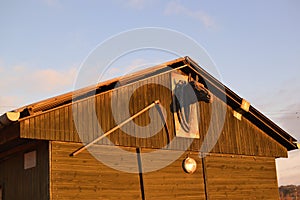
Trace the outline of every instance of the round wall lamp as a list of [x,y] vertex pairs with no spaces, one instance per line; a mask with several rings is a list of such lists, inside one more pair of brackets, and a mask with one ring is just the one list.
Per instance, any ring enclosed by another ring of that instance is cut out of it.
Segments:
[[184,159],[182,165],[185,172],[191,174],[195,172],[197,168],[197,164],[195,160],[192,158],[188,157]]

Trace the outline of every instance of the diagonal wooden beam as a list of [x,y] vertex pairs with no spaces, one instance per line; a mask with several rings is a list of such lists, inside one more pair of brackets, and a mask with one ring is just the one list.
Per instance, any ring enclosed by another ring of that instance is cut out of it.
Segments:
[[102,135],[95,139],[89,143],[85,145],[84,145],[76,150],[72,153],[71,152],[70,156],[75,156],[81,152],[94,144],[107,136],[127,123],[140,115],[151,108],[160,103],[160,102],[161,101],[157,100],[155,101],[146,107],[135,114],[131,117],[127,119],[118,125],[108,131]]

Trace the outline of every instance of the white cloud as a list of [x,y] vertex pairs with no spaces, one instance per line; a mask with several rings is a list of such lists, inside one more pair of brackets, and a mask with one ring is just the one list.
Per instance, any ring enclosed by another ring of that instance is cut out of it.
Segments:
[[13,66],[12,70],[16,73],[24,73],[22,72],[26,71],[26,67],[23,65],[15,65],[17,66]]
[[118,60],[111,65],[110,68],[107,69],[101,78],[100,82],[106,80],[108,80],[114,77],[121,77],[129,74],[142,69],[146,67],[154,66],[157,63],[151,62],[151,63],[145,59],[141,58],[137,58],[129,61],[121,58],[122,59]]
[[3,63],[1,59],[0,60],[0,75],[4,70]]
[[216,28],[216,25],[214,21],[209,15],[204,12],[200,10],[196,10],[194,11],[184,6],[178,2],[177,2],[171,1],[173,2],[169,2],[166,7],[164,13],[166,15],[181,15],[191,17],[189,18],[197,20],[204,24],[205,27],[210,28]]
[[300,181],[300,150],[294,150],[296,151],[289,152],[289,157],[288,159],[284,158],[276,159],[277,170],[278,184],[281,185],[289,185],[291,184],[298,185],[300,184],[299,179]]
[[1,69],[2,71],[0,74],[0,86],[1,90],[0,101],[0,112],[4,112],[27,104],[72,90],[72,88],[76,74],[76,67],[74,66],[68,68],[62,69],[44,69],[28,66],[29,65],[19,64],[21,65],[8,66],[4,68],[2,65]]
[[20,99],[16,96],[2,96],[1,94],[0,99],[0,115],[8,111],[16,109],[16,108],[21,106],[21,104]]
[[67,88],[72,85],[73,82],[76,74],[76,69],[74,68],[71,68],[63,70],[49,69],[38,70],[32,73],[29,77],[31,80],[33,87],[33,89],[38,90],[42,90],[50,92],[57,91],[61,89],[62,88]]

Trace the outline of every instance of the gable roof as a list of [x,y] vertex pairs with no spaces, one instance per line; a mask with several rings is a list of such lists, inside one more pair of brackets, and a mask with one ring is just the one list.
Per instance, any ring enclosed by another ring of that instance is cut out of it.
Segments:
[[[152,67],[127,75],[121,78],[115,78],[95,85],[70,92],[54,97],[31,104],[14,110],[14,112],[20,113],[20,117],[19,120],[24,118],[31,117],[39,113],[47,111],[58,107],[64,105],[72,103],[74,97],[79,100],[97,94],[111,90],[118,87],[124,86],[142,79],[163,73],[175,69],[180,69],[183,71],[187,69],[191,70],[197,74],[202,78],[212,91],[211,92],[218,97],[223,95],[227,104],[235,110],[242,111],[240,109],[243,99],[207,72],[189,57],[183,57],[172,61],[167,62],[157,66]],[[297,149],[296,141],[297,140],[290,135],[252,106],[250,105],[248,112],[243,112],[243,116],[285,147],[288,150]]]

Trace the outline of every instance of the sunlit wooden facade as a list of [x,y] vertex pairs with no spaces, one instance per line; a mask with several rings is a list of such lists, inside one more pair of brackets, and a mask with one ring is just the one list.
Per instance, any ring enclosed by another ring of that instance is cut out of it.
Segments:
[[[287,151],[296,149],[295,139],[251,106],[246,110],[241,107],[244,100],[205,71],[189,58],[185,57],[126,76],[121,79],[117,78],[91,87],[38,102],[15,110],[20,113],[19,121],[3,126],[0,130],[0,184],[3,199],[151,199],[279,199],[276,173],[275,158],[287,157]],[[179,136],[177,112],[174,108],[174,75],[201,83],[211,94],[212,102],[197,101],[191,111],[196,113],[195,121],[190,125],[196,127],[198,137],[189,137]],[[128,117],[126,113],[131,116],[157,100],[159,100],[163,115],[154,109],[144,112],[122,128],[118,129],[92,146],[92,149],[86,150],[75,156],[69,156],[74,151],[110,130]],[[112,165],[125,164],[127,158],[117,153],[116,149],[121,149],[134,155],[135,160],[130,160],[130,166],[139,173],[134,173],[118,170]],[[197,164],[197,169],[192,175],[184,171],[182,163],[187,156],[193,158]],[[145,170],[172,158],[173,153],[180,152],[174,161],[165,166],[154,171]],[[146,159],[147,153],[158,151],[162,154],[153,160]],[[110,158],[110,166],[98,160],[96,154]],[[235,116],[240,113],[241,118]],[[153,134],[154,129],[158,131]]]

